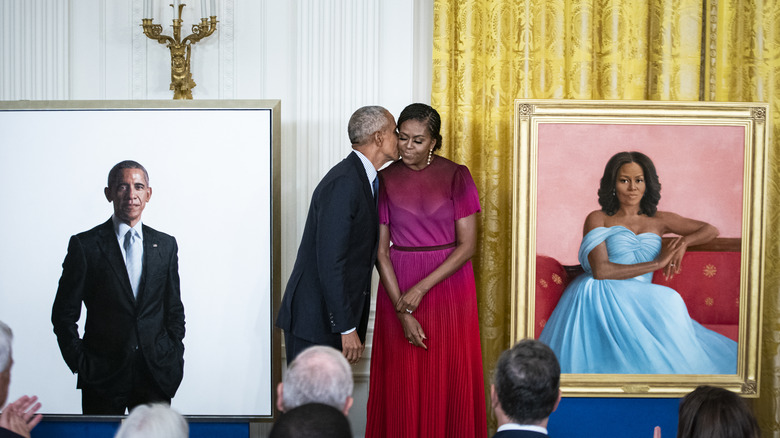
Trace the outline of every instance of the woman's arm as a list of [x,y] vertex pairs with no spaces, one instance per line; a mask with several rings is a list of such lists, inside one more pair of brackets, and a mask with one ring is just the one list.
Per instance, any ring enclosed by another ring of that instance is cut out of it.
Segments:
[[416,310],[423,297],[434,286],[451,275],[466,263],[473,256],[476,246],[476,220],[475,213],[466,217],[460,219],[455,222],[456,240],[456,246],[452,253],[432,272],[411,288],[396,301],[396,311],[405,313],[407,309],[412,311]]
[[384,224],[379,224],[379,237],[377,255],[377,267],[380,277],[381,282],[392,303],[397,303],[401,295],[396,276],[391,262],[389,253],[390,243],[390,235],[388,225]]
[[684,237],[684,246],[688,246],[708,243],[719,235],[719,230],[715,227],[705,222],[697,220],[686,218],[674,213],[668,212],[658,212],[659,219],[662,219],[665,229],[665,233],[670,232]]
[[618,280],[633,278],[661,268],[667,265],[677,250],[677,242],[674,241],[664,247],[656,259],[652,261],[634,264],[619,264],[609,261],[606,243],[602,242],[588,254],[588,260],[591,266],[594,279],[601,280],[611,279]]
[[[592,250],[588,255],[588,260],[590,264],[594,279],[600,280],[611,279],[619,280],[633,278],[661,268],[667,265],[677,249],[678,241],[674,241],[663,247],[661,252],[655,260],[636,264],[620,264],[614,263],[609,260],[607,248],[605,242],[601,243]],[[605,214],[598,210],[589,214],[583,227],[583,235],[597,227],[605,226]]]
[[[390,238],[389,227],[385,224],[380,224],[377,258],[377,266],[382,284],[392,303],[398,303],[401,295],[396,276],[389,256]],[[427,339],[421,326],[417,320],[410,313],[397,311],[396,314],[400,321],[404,330],[405,336],[410,342],[419,347],[427,349],[423,341]]]
[[674,213],[666,212],[658,212],[657,215],[664,225],[664,233],[670,232],[681,236],[674,240],[677,242],[677,249],[670,261],[664,268],[664,273],[667,279],[681,272],[682,260],[688,246],[707,243],[716,238],[719,234],[719,230],[715,227],[705,222],[683,217]]

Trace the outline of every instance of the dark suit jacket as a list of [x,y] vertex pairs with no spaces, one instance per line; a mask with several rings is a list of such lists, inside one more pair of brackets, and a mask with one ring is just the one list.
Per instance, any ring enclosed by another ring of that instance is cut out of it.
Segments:
[[[129,392],[132,384],[130,369],[132,354],[137,348],[142,352],[149,370],[163,392],[172,398],[182,381],[185,326],[183,305],[181,301],[178,268],[177,244],[175,238],[144,225],[142,230],[144,247],[142,276],[136,300],[133,295],[128,275],[111,219],[90,230],[71,237],[52,311],[52,322],[62,355],[69,368],[78,375],[78,388],[90,388],[110,396]],[[87,313],[83,339],[78,338],[77,324],[84,301]]]
[[539,432],[522,430],[509,430],[496,433],[492,438],[548,438],[548,435]]
[[285,291],[276,322],[277,326],[299,338],[315,343],[341,348],[341,332],[356,327],[360,338],[364,343],[368,319],[371,293],[370,288],[372,270],[376,260],[378,229],[378,219],[376,206],[365,170],[359,157],[353,152],[348,157],[332,168],[320,182],[314,191],[296,261]]
[[23,436],[16,433],[4,428],[0,427],[0,438],[17,438],[17,437],[21,438]]

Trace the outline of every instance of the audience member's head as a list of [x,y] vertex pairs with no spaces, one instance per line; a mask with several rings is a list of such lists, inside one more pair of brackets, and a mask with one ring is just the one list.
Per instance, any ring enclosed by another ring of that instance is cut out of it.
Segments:
[[756,420],[746,402],[738,395],[725,389],[711,386],[700,386],[680,400],[679,417],[677,438],[759,438],[760,432]]
[[0,320],[0,409],[4,406],[8,395],[8,391],[10,383],[10,374],[12,363],[12,343],[13,337],[12,330],[4,323]]
[[166,404],[161,403],[159,404],[152,404],[140,405],[134,408],[126,419],[122,423],[114,438],[187,438],[189,434],[189,428],[187,422],[181,415]]
[[347,415],[353,402],[352,393],[354,385],[350,366],[340,351],[328,346],[313,346],[303,351],[290,363],[283,381],[277,388],[277,407],[280,411],[284,412],[308,403],[323,403],[334,407]]
[[308,403],[289,410],[281,415],[272,428],[269,438],[352,438],[351,427],[345,415],[338,409],[322,403]]
[[519,342],[512,348],[503,352],[498,361],[495,372],[494,383],[491,387],[491,402],[497,418],[499,426],[508,423],[515,423],[525,425],[537,425],[546,427],[549,415],[556,409],[560,399],[560,367],[554,352],[546,345],[534,339],[526,339]]

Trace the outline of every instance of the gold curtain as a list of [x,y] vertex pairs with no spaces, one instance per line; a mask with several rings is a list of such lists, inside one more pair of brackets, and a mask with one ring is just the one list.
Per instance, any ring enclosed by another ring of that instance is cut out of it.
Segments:
[[492,380],[492,372],[499,353],[509,347],[510,308],[512,115],[512,102],[516,98],[672,100],[759,101],[770,102],[772,122],[768,196],[766,202],[768,239],[766,245],[761,396],[755,404],[764,436],[780,437],[780,312],[780,245],[776,231],[780,226],[780,159],[777,140],[780,130],[780,2],[739,0],[435,0],[434,16],[432,105],[442,114],[446,154],[451,159],[468,165],[480,190],[483,212],[480,216],[480,241],[474,261],[477,282],[486,388]]

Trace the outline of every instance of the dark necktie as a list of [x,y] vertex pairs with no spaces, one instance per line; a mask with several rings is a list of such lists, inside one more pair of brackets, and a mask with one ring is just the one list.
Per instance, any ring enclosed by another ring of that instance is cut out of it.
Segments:
[[376,176],[373,181],[372,183],[373,191],[373,196],[375,201],[377,200],[378,194],[378,176]]

